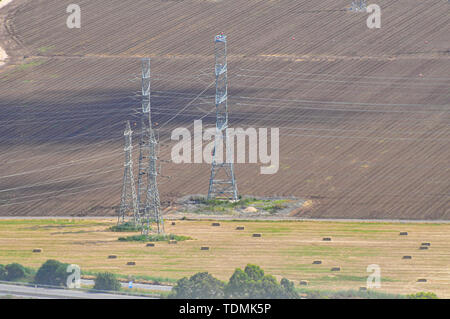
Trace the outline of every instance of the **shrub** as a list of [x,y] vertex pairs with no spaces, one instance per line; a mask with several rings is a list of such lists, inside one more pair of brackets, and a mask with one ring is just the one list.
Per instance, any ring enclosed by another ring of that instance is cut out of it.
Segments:
[[146,242],[167,241],[172,240],[181,241],[193,239],[191,237],[171,234],[167,234],[165,235],[147,235],[149,236],[143,235],[138,235],[123,237],[119,237],[118,241],[138,241]]
[[68,264],[62,263],[56,260],[47,260],[38,270],[35,277],[35,283],[39,284],[48,285],[62,286],[66,284],[67,278],[70,275],[67,271]]
[[407,295],[407,298],[410,299],[438,299],[437,295],[435,293],[429,292],[417,292],[419,293]]
[[179,280],[169,296],[169,298],[184,299],[217,299],[224,298],[224,283],[219,280],[215,278],[207,272],[201,272],[203,273],[198,273],[189,278],[185,277]]
[[126,222],[121,224],[112,226],[108,229],[111,231],[116,232],[130,232],[141,231],[141,226],[137,225],[136,225],[132,222]]
[[111,273],[105,272],[106,273],[101,273],[96,276],[95,282],[94,289],[99,290],[106,290],[117,291],[121,289],[121,285],[119,281],[115,276],[115,275]]
[[26,268],[20,264],[16,263],[14,263],[6,265],[5,269],[7,273],[6,276],[6,280],[8,281],[12,281],[25,277],[27,273]]

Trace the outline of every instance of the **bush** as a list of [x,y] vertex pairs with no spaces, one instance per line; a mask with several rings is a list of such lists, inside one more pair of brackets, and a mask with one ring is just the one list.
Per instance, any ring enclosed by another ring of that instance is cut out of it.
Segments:
[[198,273],[189,278],[185,277],[179,280],[169,296],[169,298],[184,299],[219,299],[224,298],[224,283],[219,280],[215,278],[207,272],[201,272],[203,273]]
[[123,237],[119,237],[118,240],[121,241],[138,241],[146,242],[167,241],[172,240],[181,241],[193,239],[191,237],[171,234],[167,234],[165,235],[147,235],[149,236],[143,235],[138,235]]
[[114,274],[105,272],[106,273],[101,273],[96,276],[95,282],[94,289],[99,290],[103,290],[118,291],[121,289],[121,285],[117,278],[116,278]]
[[407,295],[407,298],[410,299],[438,299],[437,295],[435,293],[429,292],[417,292],[419,293]]
[[110,227],[109,230],[115,232],[130,232],[141,231],[141,226],[137,225],[136,225],[132,222],[126,222],[121,224],[115,225]]
[[69,264],[62,263],[56,260],[47,260],[38,270],[35,277],[35,283],[39,284],[48,285],[61,286],[66,285],[67,277],[71,274],[67,272],[67,268]]
[[13,281],[22,278],[26,276],[27,272],[26,268],[20,264],[16,263],[14,263],[6,265],[5,269],[7,273],[6,276],[6,280],[9,281]]

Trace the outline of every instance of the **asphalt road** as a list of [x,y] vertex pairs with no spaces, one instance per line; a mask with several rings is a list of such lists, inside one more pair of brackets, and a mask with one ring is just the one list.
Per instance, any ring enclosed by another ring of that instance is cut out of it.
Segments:
[[[133,288],[143,289],[159,291],[171,291],[173,287],[171,286],[157,285],[145,284],[137,283],[133,283]],[[84,285],[94,285],[94,280],[82,279],[81,280],[81,284]],[[123,288],[128,288],[128,283],[126,283],[122,282],[121,284]]]
[[36,287],[38,288],[32,287],[4,284],[0,284],[0,295],[10,295],[24,297],[28,298],[49,299],[156,299],[153,297],[135,296],[107,293],[95,293],[77,290],[59,289],[46,288]]

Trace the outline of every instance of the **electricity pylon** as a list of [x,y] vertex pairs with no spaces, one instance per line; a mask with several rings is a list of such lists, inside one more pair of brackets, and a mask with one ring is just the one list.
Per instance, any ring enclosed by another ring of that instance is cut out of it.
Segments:
[[157,185],[157,156],[156,151],[157,147],[157,143],[152,125],[151,116],[150,89],[150,59],[145,57],[142,61],[142,110],[141,129],[140,150],[139,165],[138,188],[138,209],[142,228],[141,233],[147,236],[152,229],[152,224],[155,223],[155,227],[153,231],[159,234],[164,234],[164,226],[163,219],[161,214],[159,193]]
[[[227,39],[226,35],[220,34],[215,37],[215,66],[216,88],[215,102],[216,108],[216,130],[215,141],[209,185],[208,199],[219,199],[238,200],[238,195],[234,172],[233,158],[229,158],[231,154],[228,139],[231,137],[227,134],[228,122],[227,91],[227,51],[226,49]],[[222,151],[225,144],[226,155],[224,160]]]
[[135,186],[133,171],[132,150],[132,132],[129,120],[126,123],[126,128],[124,132],[125,144],[124,150],[125,152],[125,157],[124,170],[122,192],[120,207],[119,209],[118,224],[123,223],[129,219],[131,215],[135,224],[139,223],[139,218]]

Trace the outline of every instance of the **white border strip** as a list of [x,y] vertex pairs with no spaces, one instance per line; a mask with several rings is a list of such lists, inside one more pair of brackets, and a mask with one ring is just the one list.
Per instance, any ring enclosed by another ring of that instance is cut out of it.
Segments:
[[[6,60],[8,57],[8,56],[4,50],[0,47],[0,66],[4,65]],[[0,3],[0,9],[1,9],[13,1],[14,0],[1,0]]]

